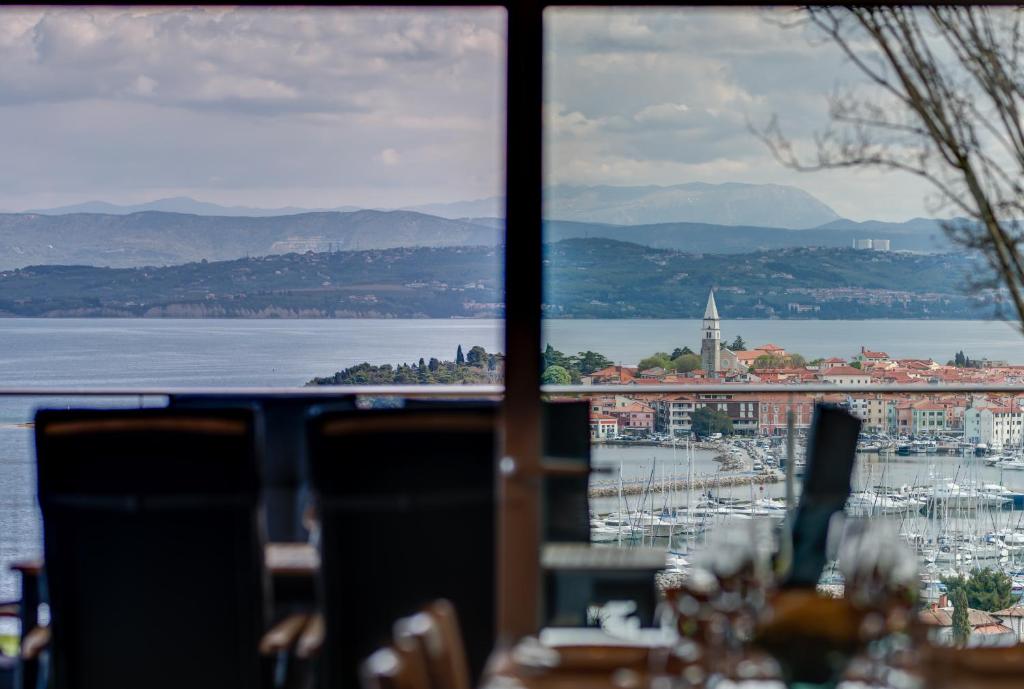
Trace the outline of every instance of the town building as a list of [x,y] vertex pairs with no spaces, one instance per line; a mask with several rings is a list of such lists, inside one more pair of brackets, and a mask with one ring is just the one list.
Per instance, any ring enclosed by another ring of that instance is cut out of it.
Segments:
[[846,386],[855,386],[870,385],[872,382],[871,375],[867,372],[851,366],[835,366],[821,370],[819,376],[822,381],[827,383]]
[[862,421],[862,430],[871,433],[883,433],[889,431],[890,415],[890,408],[894,402],[879,393],[874,395],[867,395],[847,396],[846,406],[852,414]]
[[856,358],[857,361],[872,363],[888,363],[890,359],[887,353],[868,350],[863,346],[861,346],[860,351]]
[[[972,629],[966,643],[967,647],[1002,647],[1016,645],[1018,638],[1014,630],[1000,621],[996,615],[984,611],[968,608],[968,621]],[[919,613],[919,620],[926,628],[931,641],[939,645],[950,646],[954,645],[952,616],[953,608],[948,605],[947,597],[943,593],[938,603],[934,603]]]
[[592,414],[590,420],[590,437],[592,441],[601,441],[614,439],[618,437],[618,421],[615,416],[600,414]]
[[731,419],[734,433],[753,435],[759,430],[760,406],[757,396],[748,394],[740,396],[730,393],[698,393],[694,394],[667,395],[653,401],[652,405],[655,410],[655,427],[658,432],[674,435],[689,435],[692,431],[692,416],[695,411],[704,407],[724,413]]
[[999,620],[1001,624],[1010,628],[1015,635],[1018,645],[1024,641],[1024,606],[1016,605],[1011,607],[991,613],[993,617]]
[[720,369],[721,359],[721,341],[720,320],[713,291],[710,291],[703,320],[701,346],[701,353],[702,369],[711,377],[716,377]]
[[794,426],[797,430],[805,430],[810,427],[813,411],[814,401],[813,397],[806,395],[793,395],[781,393],[761,393],[757,395],[759,416],[758,431],[761,435],[780,435],[786,433],[788,421],[788,412],[792,410]]
[[984,443],[988,445],[1020,447],[1024,438],[1024,412],[1015,409],[1011,406],[972,406],[964,412],[964,435],[967,440],[978,443]]

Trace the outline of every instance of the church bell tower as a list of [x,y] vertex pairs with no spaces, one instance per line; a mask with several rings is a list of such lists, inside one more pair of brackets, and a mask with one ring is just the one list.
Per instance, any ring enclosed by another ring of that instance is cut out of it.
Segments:
[[701,349],[702,368],[710,377],[715,377],[720,368],[720,343],[721,339],[720,320],[712,289],[709,295],[705,313],[703,319]]

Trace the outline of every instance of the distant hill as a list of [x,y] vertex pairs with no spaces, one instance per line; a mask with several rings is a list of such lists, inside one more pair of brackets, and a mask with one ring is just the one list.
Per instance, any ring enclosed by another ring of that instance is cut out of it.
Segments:
[[496,245],[502,240],[500,229],[408,211],[363,211],[345,212],[323,212],[270,217],[222,217],[149,211],[124,215],[96,214],[43,215],[35,214],[0,214],[0,270],[35,264],[78,264],[117,267],[178,264],[203,260],[225,260],[248,256],[311,251],[381,249],[396,247]]
[[501,316],[500,253],[493,247],[453,247],[449,248],[410,248],[278,255],[218,262],[203,262],[159,268],[102,268],[87,266],[36,266],[0,273],[0,316],[123,317],[356,318],[392,317],[415,318],[490,317]]
[[842,219],[817,228],[802,230],[752,226],[726,226],[704,223],[668,223],[633,226],[548,220],[545,224],[545,240],[552,242],[574,238],[604,238],[630,242],[658,248],[723,254],[742,253],[758,250],[819,246],[824,247],[851,247],[855,239],[889,239],[891,250],[930,253],[944,253],[952,250],[953,246],[936,221],[904,223],[886,223],[880,222],[860,223]]
[[[493,247],[443,247],[292,254],[154,268],[113,269],[82,266],[37,266],[0,273],[0,315],[62,317],[334,317],[492,317],[501,315],[501,251]],[[572,239],[545,246],[546,279],[544,314],[554,318],[696,318],[702,315],[708,292],[714,286],[720,311],[727,318],[985,318],[993,316],[991,297],[966,295],[967,275],[978,275],[977,266],[961,253],[941,255],[812,248],[749,252],[744,254],[695,254],[603,239]]]
[[214,216],[263,217],[298,214],[302,213],[335,211],[344,212],[361,210],[354,206],[346,206],[324,209],[309,209],[290,206],[277,208],[258,208],[242,206],[227,206],[201,201],[186,197],[172,197],[139,204],[121,205],[100,201],[94,201],[45,209],[30,210],[25,213],[48,215],[63,215],[85,213],[120,215],[151,211]]
[[689,183],[671,186],[552,186],[545,190],[544,217],[548,219],[627,225],[689,222],[736,226],[763,226],[796,229],[813,228],[840,218],[838,214],[825,204],[808,193],[796,187],[768,184],[725,183],[721,184]]
[[456,219],[474,217],[486,217],[490,218],[503,217],[505,213],[505,197],[489,197],[482,199],[449,203],[441,203],[427,204],[405,207],[401,210],[410,210],[451,219]]

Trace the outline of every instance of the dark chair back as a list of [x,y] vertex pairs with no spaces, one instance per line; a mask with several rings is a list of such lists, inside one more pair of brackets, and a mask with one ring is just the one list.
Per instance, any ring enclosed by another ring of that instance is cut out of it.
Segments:
[[390,641],[392,621],[416,612],[438,598],[447,598],[454,606],[466,632],[468,660],[474,676],[478,677],[494,642],[495,574],[495,439],[496,408],[476,405],[410,409],[390,409],[318,414],[311,419],[309,445],[311,476],[321,519],[321,592],[327,632],[320,664],[324,687],[356,687],[360,660]]
[[590,542],[590,520],[589,483],[591,464],[591,448],[589,434],[590,403],[585,401],[545,402],[543,409],[543,444],[545,460],[563,468],[565,472],[551,472],[544,476],[544,540],[551,542]]
[[262,538],[258,514],[257,430],[253,412],[244,410],[107,410],[40,411],[35,424],[38,471],[38,494],[43,516],[45,556],[52,629],[52,683],[56,689],[154,689],[260,687],[263,674],[257,646],[267,618]]
[[308,540],[309,534],[303,522],[304,513],[309,504],[309,482],[306,473],[306,423],[311,407],[324,408],[328,403],[332,409],[355,409],[355,398],[351,396],[324,397],[308,395],[202,395],[184,394],[171,396],[169,406],[179,408],[219,409],[238,408],[257,410],[261,421],[263,446],[260,450],[263,506],[267,538],[274,542],[303,541]]
[[844,409],[834,405],[820,403],[816,405],[807,447],[807,460],[801,495],[792,527],[792,561],[790,570],[785,582],[788,587],[815,587],[826,564],[826,553],[829,524],[833,515],[843,510],[851,490],[851,482],[861,421]]

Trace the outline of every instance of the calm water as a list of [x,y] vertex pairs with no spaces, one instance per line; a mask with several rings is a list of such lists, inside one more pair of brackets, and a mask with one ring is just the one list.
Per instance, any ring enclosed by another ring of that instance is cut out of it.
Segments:
[[[0,386],[48,385],[233,386],[301,385],[309,378],[365,361],[373,363],[413,362],[421,357],[454,358],[456,347],[480,344],[490,351],[502,350],[500,320],[314,320],[288,321],[198,320],[0,319]],[[751,345],[772,342],[810,358],[829,355],[852,356],[862,344],[897,356],[948,359],[961,348],[971,356],[1024,362],[1024,339],[1006,323],[977,321],[723,321],[723,337],[730,340],[738,333]],[[34,500],[34,474],[29,431],[15,425],[30,419],[35,407],[81,404],[81,400],[0,400],[0,601],[17,594],[6,566],[11,560],[39,554],[40,528]],[[565,320],[546,323],[545,339],[562,352],[596,350],[618,362],[630,364],[651,353],[699,343],[700,320],[593,321]],[[617,465],[621,459],[631,473],[645,473],[653,456],[666,465],[671,462],[671,450],[598,450],[597,461]],[[907,466],[889,465],[890,483],[909,482],[927,470],[927,464],[914,458]],[[710,458],[703,457],[698,472],[714,471]],[[1024,489],[1024,472],[1007,483]],[[951,460],[941,460],[951,476],[957,471]],[[774,495],[780,488],[766,487]],[[118,403],[137,404],[137,399]]]

